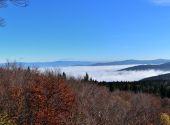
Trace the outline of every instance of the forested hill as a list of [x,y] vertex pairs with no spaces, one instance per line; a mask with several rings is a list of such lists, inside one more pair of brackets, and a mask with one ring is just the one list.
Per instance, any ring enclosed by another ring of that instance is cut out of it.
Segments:
[[170,81],[170,73],[166,73],[168,74],[164,74],[156,76],[145,78],[139,81],[141,81],[154,80],[158,80],[167,79],[168,80],[169,79]]
[[163,59],[151,60],[135,60],[131,59],[131,60],[117,61],[113,62],[99,63],[92,64],[89,66],[101,66],[116,65],[124,65],[139,64],[159,64],[166,63],[170,62],[170,60]]
[[136,70],[134,71],[141,70],[153,70],[151,69],[156,70],[170,71],[170,63],[163,63],[165,64],[155,65],[140,65],[127,68],[119,70],[120,71],[124,71],[125,70],[129,71],[133,71]]

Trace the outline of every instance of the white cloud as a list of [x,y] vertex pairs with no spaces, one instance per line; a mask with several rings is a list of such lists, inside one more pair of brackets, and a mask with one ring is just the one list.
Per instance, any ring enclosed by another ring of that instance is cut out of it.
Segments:
[[[138,71],[116,71],[118,70],[129,67],[134,66],[136,65],[118,65],[116,66],[80,66],[64,67],[60,67],[61,71],[61,73],[64,72],[67,74],[65,75],[71,75],[76,77],[80,76],[84,77],[86,73],[86,71],[89,75],[89,77],[93,77],[92,78],[97,80],[98,81],[136,81],[147,77],[156,76],[161,74],[170,73],[170,72],[168,72],[157,70]],[[43,73],[44,69],[45,68],[39,68]],[[48,68],[49,70],[54,69],[52,68]]]
[[158,5],[168,5],[169,7],[170,3],[170,0],[150,0],[150,2],[151,2]]

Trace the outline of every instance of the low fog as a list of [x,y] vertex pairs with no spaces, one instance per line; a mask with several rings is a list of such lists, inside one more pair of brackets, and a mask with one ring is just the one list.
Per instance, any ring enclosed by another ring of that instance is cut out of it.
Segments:
[[115,66],[76,66],[64,67],[60,67],[52,68],[54,67],[46,68],[39,68],[40,71],[43,72],[47,69],[52,70],[57,69],[58,71],[65,72],[67,76],[68,76],[72,75],[70,76],[81,77],[79,76],[84,77],[86,73],[86,72],[90,75],[88,76],[93,78],[92,79],[99,81],[133,81],[137,81],[147,77],[156,76],[162,74],[170,73],[170,71],[153,70],[137,71],[119,71],[117,70],[123,69],[128,67],[137,66],[135,65],[117,65]]

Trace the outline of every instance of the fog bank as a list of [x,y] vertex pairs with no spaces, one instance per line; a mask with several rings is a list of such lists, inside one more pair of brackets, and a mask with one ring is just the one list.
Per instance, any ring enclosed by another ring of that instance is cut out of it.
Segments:
[[[137,65],[117,65],[115,66],[79,66],[61,67],[57,67],[56,69],[60,69],[62,74],[62,72],[65,72],[67,76],[71,75],[76,77],[80,76],[84,77],[86,73],[86,72],[90,75],[88,76],[93,78],[92,79],[99,81],[133,81],[137,81],[147,77],[156,76],[162,74],[170,73],[170,72],[166,71],[157,70],[153,70],[137,71],[116,71],[122,69],[129,67],[135,66]],[[42,72],[46,69],[44,68],[40,68],[38,69]],[[55,68],[51,67],[49,68],[45,68],[51,70],[52,70]]]

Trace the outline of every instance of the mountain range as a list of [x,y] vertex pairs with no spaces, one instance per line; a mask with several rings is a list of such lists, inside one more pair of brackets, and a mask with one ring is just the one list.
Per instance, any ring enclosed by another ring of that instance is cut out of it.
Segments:
[[130,67],[124,69],[118,70],[120,71],[124,71],[124,70],[128,71],[132,71],[145,70],[159,70],[166,71],[170,71],[170,62],[167,63],[155,65],[149,65],[151,64],[145,65],[141,65]]
[[[26,67],[31,66],[29,67],[38,66],[39,68],[52,67],[61,67],[76,66],[87,66],[93,64],[94,64],[94,62],[82,61],[55,61],[53,62],[30,62],[32,63],[24,62],[19,62],[15,63],[17,64],[21,63],[22,65],[22,66]],[[0,63],[0,66],[5,65],[5,63]]]
[[89,66],[102,66],[117,65],[125,65],[140,64],[160,64],[170,62],[170,60],[164,59],[149,60],[135,60],[131,59],[131,60],[117,61],[112,62],[100,63],[96,63]]
[[[18,62],[16,63],[21,63],[24,67],[28,67],[28,66],[32,67],[33,66],[39,66],[39,68],[48,67],[60,67],[75,66],[104,66],[119,65],[126,65],[141,64],[159,64],[166,63],[170,62],[170,60],[164,59],[148,60],[135,60],[131,59],[131,60],[118,61],[110,62],[104,62],[106,63],[99,62],[95,63],[97,62],[80,61],[62,61],[46,62],[30,62],[32,63],[24,62]],[[0,63],[0,66],[5,65],[5,63]]]

